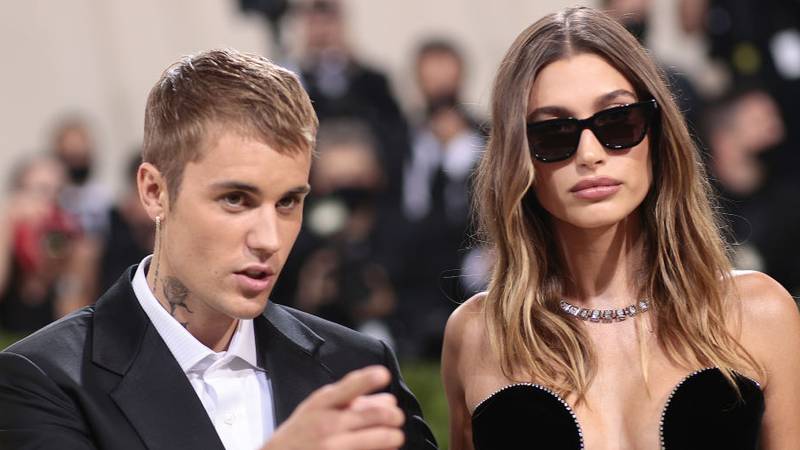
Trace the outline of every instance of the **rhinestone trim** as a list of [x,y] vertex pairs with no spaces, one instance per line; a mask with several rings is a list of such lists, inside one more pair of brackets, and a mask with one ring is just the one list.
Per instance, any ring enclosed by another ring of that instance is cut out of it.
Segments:
[[580,443],[580,450],[584,450],[585,448],[583,432],[580,424],[574,411],[567,401],[554,391],[549,388],[539,384],[527,382],[509,384],[498,389],[478,403],[473,410],[473,413],[482,405],[493,397],[497,395],[501,392],[514,387],[523,386],[527,386],[535,388],[545,392],[551,395],[563,405],[572,418],[578,432]]
[[559,304],[560,309],[566,314],[581,320],[598,323],[605,323],[620,322],[625,320],[629,317],[633,317],[643,313],[650,309],[650,303],[648,299],[641,299],[637,303],[622,308],[603,310],[577,307],[562,299]]

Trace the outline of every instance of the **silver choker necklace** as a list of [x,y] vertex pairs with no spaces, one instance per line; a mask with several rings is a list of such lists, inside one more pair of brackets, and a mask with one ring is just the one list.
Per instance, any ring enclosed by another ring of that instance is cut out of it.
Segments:
[[650,304],[648,299],[642,299],[636,303],[623,308],[603,310],[582,308],[571,304],[563,300],[560,301],[560,307],[565,314],[572,316],[585,321],[607,323],[624,321],[627,317],[632,317],[645,312],[649,310]]

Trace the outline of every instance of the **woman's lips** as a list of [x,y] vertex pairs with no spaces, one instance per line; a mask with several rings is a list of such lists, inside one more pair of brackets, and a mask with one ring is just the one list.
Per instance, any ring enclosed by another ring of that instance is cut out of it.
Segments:
[[607,177],[593,177],[582,180],[573,186],[570,190],[577,198],[587,200],[601,200],[614,194],[619,190],[622,183],[615,179]]
[[620,190],[621,186],[620,184],[613,184],[611,185],[596,185],[573,191],[573,193],[577,198],[585,200],[601,200],[611,196]]

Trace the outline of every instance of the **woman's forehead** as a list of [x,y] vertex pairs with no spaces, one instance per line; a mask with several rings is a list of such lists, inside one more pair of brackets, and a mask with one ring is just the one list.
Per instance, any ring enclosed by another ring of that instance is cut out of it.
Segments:
[[590,106],[595,106],[598,100],[608,96],[612,93],[629,93],[626,100],[631,102],[636,100],[634,87],[624,75],[600,56],[589,53],[582,53],[565,58],[559,59],[543,67],[539,72],[532,85],[529,98],[528,109],[529,114],[536,108],[551,106],[556,106],[568,109],[584,109]]

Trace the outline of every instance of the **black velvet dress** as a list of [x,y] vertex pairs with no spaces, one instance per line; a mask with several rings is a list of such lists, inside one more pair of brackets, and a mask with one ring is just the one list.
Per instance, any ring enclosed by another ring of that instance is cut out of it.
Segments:
[[[671,450],[717,449],[734,450],[754,450],[758,448],[760,425],[764,410],[764,396],[759,384],[743,375],[735,377],[741,393],[741,399],[718,368],[707,368],[692,373],[684,378],[672,391],[662,411],[659,432],[662,449]],[[551,390],[536,384],[521,383],[506,386],[479,404],[472,415],[474,445],[476,450],[536,450],[584,450],[583,434],[574,412],[566,402]]]

